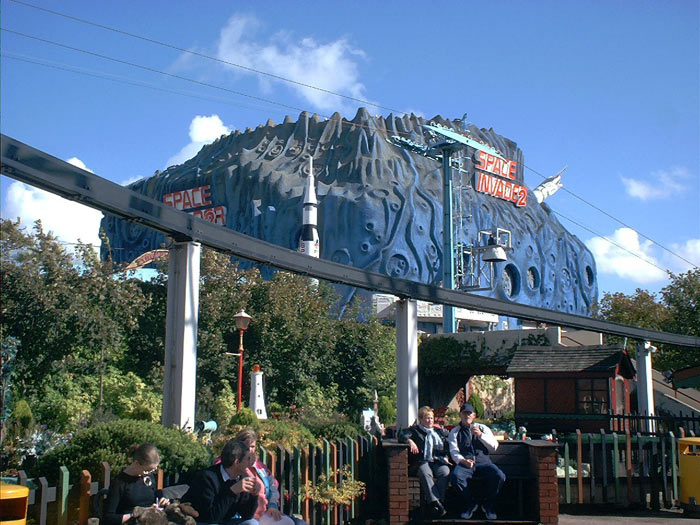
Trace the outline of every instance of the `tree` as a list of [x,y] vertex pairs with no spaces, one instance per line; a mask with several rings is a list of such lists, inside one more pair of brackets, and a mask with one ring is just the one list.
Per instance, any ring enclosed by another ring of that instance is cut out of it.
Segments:
[[610,293],[605,293],[600,301],[593,308],[594,316],[598,318],[613,322],[632,325],[655,330],[661,330],[667,320],[669,313],[665,306],[656,300],[656,295],[639,288],[633,294],[628,296],[620,292]]
[[[665,331],[687,335],[700,336],[700,267],[679,275],[671,275],[671,283],[661,290],[661,295],[668,314],[663,326]],[[664,349],[663,362],[665,366],[661,369],[678,369],[693,366],[697,366],[700,361],[700,348],[684,348],[667,345]]]
[[[635,325],[640,327],[686,335],[700,335],[700,268],[678,275],[670,274],[671,283],[661,290],[661,300],[657,299],[656,295],[638,288],[635,293],[629,296],[621,293],[605,293],[600,301],[594,308],[594,315],[599,318],[619,323]],[[653,359],[654,368],[661,370],[674,370],[695,365],[700,361],[700,348],[684,348],[658,344],[658,350]],[[630,341],[628,345],[632,351],[634,341]],[[611,340],[621,340],[622,338],[611,338]]]
[[[92,409],[102,405],[104,380],[109,366],[119,366],[127,349],[126,342],[148,300],[134,281],[117,272],[110,261],[100,261],[90,246],[78,245],[70,252],[49,233],[45,233],[40,222],[36,223],[33,232],[28,232],[17,222],[2,220],[0,224],[1,244],[0,274],[2,279],[2,339],[13,338],[18,342],[12,378],[13,390],[36,407],[50,399],[62,400],[67,395],[76,395],[75,401],[83,408],[86,402]],[[36,411],[43,415],[42,423],[51,424],[61,411],[55,408]],[[73,423],[80,412],[72,411],[68,415]],[[71,399],[66,399],[62,405],[70,405]]]

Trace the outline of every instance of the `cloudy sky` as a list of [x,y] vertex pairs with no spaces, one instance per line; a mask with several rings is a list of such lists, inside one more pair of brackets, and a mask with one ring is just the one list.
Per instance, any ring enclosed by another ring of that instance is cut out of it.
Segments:
[[[467,118],[471,123],[494,130],[519,144],[524,153],[526,180],[531,189],[566,165],[562,189],[547,201],[565,226],[586,243],[596,256],[601,291],[633,292],[636,287],[657,291],[667,283],[667,271],[678,273],[700,264],[700,6],[693,0],[530,1],[456,2],[434,10],[429,2],[322,2],[168,1],[132,2],[72,0],[0,0],[2,11],[2,133],[124,185],[192,157],[204,145],[233,130],[250,128],[306,110],[328,116],[336,111],[351,119],[359,106],[367,106],[373,114],[413,112],[428,117]],[[67,242],[99,243],[97,231],[100,213],[2,177],[1,215],[31,224],[37,219]]]

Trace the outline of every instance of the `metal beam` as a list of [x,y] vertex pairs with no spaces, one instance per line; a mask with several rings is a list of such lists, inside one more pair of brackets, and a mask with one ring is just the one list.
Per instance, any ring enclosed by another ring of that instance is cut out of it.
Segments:
[[5,135],[0,135],[1,148],[2,174],[100,210],[163,232],[179,241],[194,240],[208,247],[229,253],[248,260],[316,278],[398,296],[514,317],[539,321],[557,325],[623,336],[644,341],[700,348],[700,338],[651,330],[485,297],[397,278],[315,258],[247,236],[230,229],[212,224],[76,167]]

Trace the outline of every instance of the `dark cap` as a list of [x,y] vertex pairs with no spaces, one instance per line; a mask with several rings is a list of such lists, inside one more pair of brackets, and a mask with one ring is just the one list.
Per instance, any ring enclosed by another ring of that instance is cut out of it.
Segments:
[[474,408],[471,404],[467,403],[463,403],[465,404],[462,404],[460,409],[460,413],[469,412],[469,413],[473,413],[475,412]]

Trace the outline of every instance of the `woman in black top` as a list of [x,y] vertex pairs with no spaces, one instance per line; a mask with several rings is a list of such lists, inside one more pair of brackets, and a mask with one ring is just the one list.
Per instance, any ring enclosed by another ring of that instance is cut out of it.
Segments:
[[112,482],[109,489],[109,493],[104,510],[104,519],[107,525],[120,525],[130,520],[133,516],[132,512],[135,507],[148,507],[154,505],[162,507],[168,505],[169,501],[162,497],[161,491],[157,490],[154,473],[158,468],[160,460],[157,448],[152,444],[147,443],[134,448],[132,452],[133,462],[123,470]]

